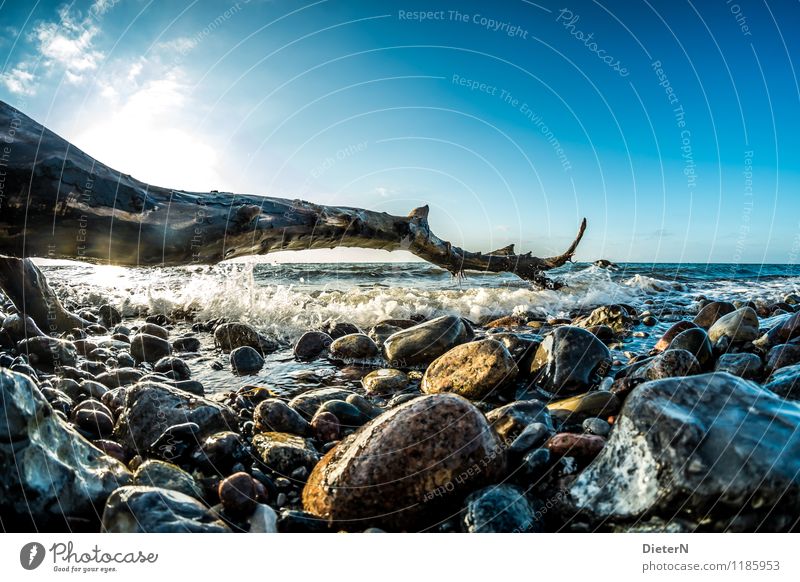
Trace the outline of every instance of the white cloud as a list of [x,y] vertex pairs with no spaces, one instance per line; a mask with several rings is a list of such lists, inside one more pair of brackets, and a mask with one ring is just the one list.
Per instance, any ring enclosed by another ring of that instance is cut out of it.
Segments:
[[197,46],[198,42],[196,39],[185,37],[175,37],[177,38],[167,41],[161,42],[156,45],[156,48],[163,51],[174,52],[184,55],[189,52]]
[[0,81],[11,93],[19,95],[28,96],[35,94],[35,87],[33,74],[23,68],[18,67],[0,75]]
[[59,22],[46,22],[38,24],[35,28],[32,37],[37,43],[37,49],[41,56],[44,66],[52,68],[62,68],[67,76],[67,80],[73,82],[81,81],[83,73],[96,69],[104,55],[93,48],[92,41],[98,33],[99,29],[90,18],[80,20],[72,15],[68,7],[64,6],[59,11]]

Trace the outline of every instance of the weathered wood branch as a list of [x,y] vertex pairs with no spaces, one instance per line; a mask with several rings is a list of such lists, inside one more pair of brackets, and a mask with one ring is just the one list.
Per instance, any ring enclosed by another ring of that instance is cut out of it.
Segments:
[[[433,234],[428,223],[428,206],[417,208],[406,217],[356,208],[320,205],[305,201],[217,192],[189,192],[150,185],[105,166],[43,126],[2,101],[0,106],[0,255],[18,258],[43,257],[122,265],[178,265],[215,263],[229,258],[283,251],[343,247],[406,250],[457,275],[467,270],[509,272],[539,284],[553,286],[542,274],[569,261],[584,233],[587,221],[583,220],[576,239],[563,254],[547,258],[514,253],[513,245],[490,253],[471,252],[455,246]],[[9,261],[0,271],[0,285],[8,289],[7,277],[18,271],[35,274],[30,267]],[[31,309],[40,313],[42,298]]]

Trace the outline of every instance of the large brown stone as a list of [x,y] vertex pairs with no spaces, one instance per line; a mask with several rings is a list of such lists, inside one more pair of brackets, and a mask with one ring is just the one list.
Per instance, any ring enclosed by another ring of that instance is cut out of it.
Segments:
[[515,379],[518,372],[517,366],[506,347],[499,341],[492,339],[484,339],[455,347],[435,360],[427,369],[421,383],[422,392],[431,393],[452,392],[473,400],[482,399]]
[[505,471],[505,457],[498,437],[479,410],[465,399],[453,394],[438,394],[419,397],[379,416],[331,450],[313,470],[303,492],[303,503],[306,510],[329,521],[335,527],[358,530],[373,524],[390,530],[419,529],[434,522],[442,510],[449,508],[473,490],[498,481]]

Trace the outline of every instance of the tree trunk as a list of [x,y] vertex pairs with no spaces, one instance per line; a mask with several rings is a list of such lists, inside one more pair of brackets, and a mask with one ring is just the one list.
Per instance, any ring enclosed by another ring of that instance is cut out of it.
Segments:
[[[406,250],[458,276],[466,270],[510,272],[541,285],[554,286],[542,273],[569,262],[585,230],[586,222],[582,222],[576,239],[562,255],[546,258],[514,253],[513,245],[490,253],[469,252],[433,235],[428,224],[428,206],[416,209],[405,217],[356,208],[318,205],[307,201],[217,192],[188,192],[149,185],[105,166],[15,109],[0,100],[0,254],[17,258],[42,257],[122,265],[178,265],[215,263],[230,258],[279,251],[342,247]],[[0,286],[14,285],[6,277],[16,272],[11,268],[0,269]]]

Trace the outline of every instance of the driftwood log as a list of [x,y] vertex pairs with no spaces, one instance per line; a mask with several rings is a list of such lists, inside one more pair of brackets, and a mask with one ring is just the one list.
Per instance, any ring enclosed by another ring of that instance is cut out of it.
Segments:
[[41,257],[130,266],[209,264],[236,257],[291,250],[349,247],[407,251],[458,276],[469,270],[513,273],[536,284],[553,288],[559,285],[542,274],[570,261],[587,225],[584,218],[575,239],[562,255],[545,258],[515,253],[513,245],[488,253],[466,251],[434,235],[428,225],[428,206],[415,209],[406,217],[357,208],[319,205],[306,201],[218,192],[188,192],[150,185],[106,166],[9,105],[0,100],[0,257],[0,286],[20,310],[32,316],[43,329],[52,325],[40,320],[43,312],[57,319],[59,330],[74,323],[74,317],[61,307],[30,257]]

